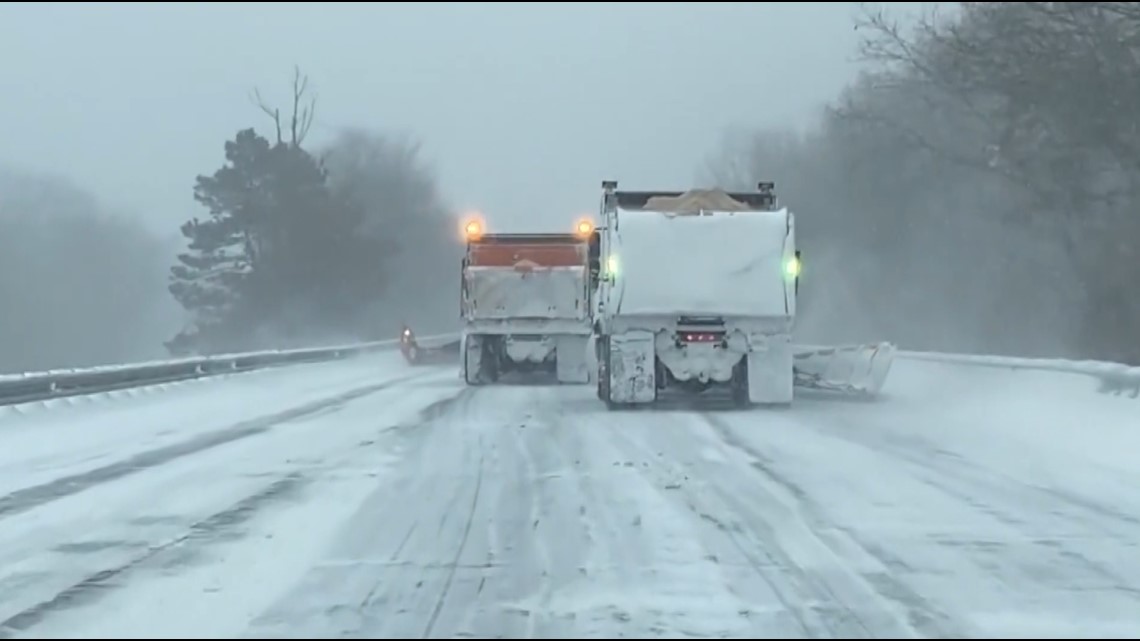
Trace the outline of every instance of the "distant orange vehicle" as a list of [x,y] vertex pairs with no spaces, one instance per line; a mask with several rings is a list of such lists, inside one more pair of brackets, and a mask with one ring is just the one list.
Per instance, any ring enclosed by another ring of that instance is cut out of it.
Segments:
[[496,382],[501,374],[511,371],[547,371],[555,374],[559,382],[586,383],[590,381],[586,353],[591,332],[590,240],[594,226],[583,220],[573,233],[525,234],[484,233],[481,223],[468,223],[464,229],[468,246],[462,263],[461,316],[464,325],[460,356],[464,378],[470,385]]

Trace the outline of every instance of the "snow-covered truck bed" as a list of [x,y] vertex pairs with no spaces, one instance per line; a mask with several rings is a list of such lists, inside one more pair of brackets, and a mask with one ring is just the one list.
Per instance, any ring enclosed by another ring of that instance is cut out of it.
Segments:
[[703,315],[715,310],[719,316],[786,319],[794,312],[795,298],[783,275],[788,264],[795,259],[790,213],[782,208],[774,211],[740,212],[707,212],[700,215],[673,215],[655,212],[622,212],[619,230],[612,237],[611,253],[620,271],[616,286],[619,294],[614,312],[626,316],[655,315],[667,310],[684,316]]

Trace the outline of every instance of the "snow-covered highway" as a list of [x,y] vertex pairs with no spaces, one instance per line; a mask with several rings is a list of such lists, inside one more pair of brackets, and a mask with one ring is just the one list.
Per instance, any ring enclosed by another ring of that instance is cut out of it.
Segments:
[[1098,394],[1093,379],[1053,372],[1022,372],[901,360],[895,364],[883,400],[868,404],[802,395],[791,410],[730,411],[717,407],[607,413],[590,386],[462,386],[453,367],[409,369],[392,353],[341,362],[283,368],[178,384],[148,393],[0,411],[0,637],[12,638],[823,637],[1137,637],[1140,627],[1140,400]]

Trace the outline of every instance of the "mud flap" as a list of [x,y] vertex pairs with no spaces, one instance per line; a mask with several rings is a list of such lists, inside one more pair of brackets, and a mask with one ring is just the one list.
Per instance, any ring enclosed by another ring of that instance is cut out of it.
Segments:
[[790,404],[793,399],[793,350],[789,336],[769,336],[761,348],[747,354],[748,390],[749,402],[761,404]]
[[610,400],[618,404],[653,403],[656,399],[655,357],[654,334],[647,331],[634,331],[610,336],[609,364],[608,371],[610,379]]
[[796,349],[795,360],[795,384],[799,387],[848,393],[868,397],[875,396],[880,393],[895,357],[896,348],[892,343],[885,343],[831,347],[801,347]]
[[589,346],[590,335],[557,335],[555,339],[555,351],[557,374],[557,380],[561,383],[577,383],[584,384],[590,382],[589,364],[587,351]]

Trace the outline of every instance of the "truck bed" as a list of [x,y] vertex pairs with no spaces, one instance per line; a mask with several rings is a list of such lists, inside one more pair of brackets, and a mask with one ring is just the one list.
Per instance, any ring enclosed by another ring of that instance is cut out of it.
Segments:
[[785,274],[786,263],[794,257],[794,234],[791,215],[785,208],[776,211],[710,212],[700,215],[680,215],[640,210],[619,210],[619,223],[611,253],[617,263],[615,289],[610,298],[620,301],[615,312],[622,316],[688,315],[711,315],[745,317],[780,317],[794,314],[794,296],[789,296],[793,283]]
[[480,266],[468,268],[464,275],[466,294],[465,317],[469,320],[544,319],[565,319],[585,321],[588,317],[589,309],[586,286],[586,267],[544,267],[518,271],[508,268]]

